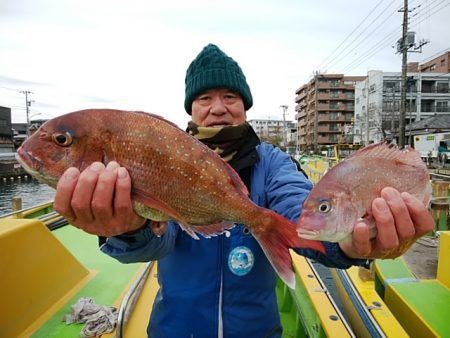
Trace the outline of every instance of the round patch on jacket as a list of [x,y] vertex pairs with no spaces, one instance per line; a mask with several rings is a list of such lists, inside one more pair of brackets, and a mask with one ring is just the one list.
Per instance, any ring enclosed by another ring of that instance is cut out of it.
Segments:
[[228,266],[232,273],[238,276],[242,276],[248,274],[251,270],[254,264],[254,256],[252,252],[248,247],[244,246],[240,246],[233,249],[230,253],[228,259]]

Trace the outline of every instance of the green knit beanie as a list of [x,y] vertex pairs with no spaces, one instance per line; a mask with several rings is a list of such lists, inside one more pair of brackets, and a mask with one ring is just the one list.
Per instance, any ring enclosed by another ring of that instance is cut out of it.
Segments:
[[253,103],[251,92],[246,80],[245,76],[242,71],[237,62],[223,52],[215,44],[208,44],[192,62],[188,68],[186,73],[185,84],[185,100],[184,104],[186,112],[191,115],[192,103],[198,95],[207,90],[218,88],[226,88],[235,91],[240,94],[243,100],[245,110],[250,109]]

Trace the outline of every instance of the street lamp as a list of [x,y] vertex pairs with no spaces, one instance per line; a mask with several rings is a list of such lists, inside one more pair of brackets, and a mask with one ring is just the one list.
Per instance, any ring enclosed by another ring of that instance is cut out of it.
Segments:
[[283,110],[283,117],[284,141],[284,145],[287,151],[287,128],[286,121],[285,117],[288,106],[286,105],[280,105],[280,106]]

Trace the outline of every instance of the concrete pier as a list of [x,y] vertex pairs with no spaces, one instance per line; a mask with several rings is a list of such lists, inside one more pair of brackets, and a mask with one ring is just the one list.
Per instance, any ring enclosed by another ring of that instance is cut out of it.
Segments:
[[25,171],[15,158],[13,153],[4,153],[6,154],[1,154],[0,159],[0,179],[1,181],[21,179],[26,179],[29,177]]

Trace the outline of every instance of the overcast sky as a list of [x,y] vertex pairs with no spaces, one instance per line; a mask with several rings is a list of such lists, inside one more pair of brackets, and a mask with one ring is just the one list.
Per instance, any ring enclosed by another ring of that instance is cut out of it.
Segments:
[[[395,45],[401,34],[403,0],[322,0],[315,1],[291,0],[265,0],[191,1],[113,0],[0,0],[0,105],[12,108],[12,122],[26,122],[25,97],[19,91],[32,91],[30,114],[32,119],[49,118],[72,111],[88,108],[117,108],[127,110],[143,110],[161,115],[184,128],[189,118],[183,108],[185,71],[189,64],[207,43],[214,43],[238,62],[245,73],[253,94],[254,106],[248,112],[248,118],[282,119],[281,105],[289,105],[287,120],[294,120],[295,90],[311,79],[314,71],[352,75],[366,75],[368,70],[401,71],[401,57],[396,52]],[[416,31],[416,40],[429,40],[420,53],[409,53],[409,61],[424,61],[450,48],[450,0],[410,0],[410,30]]]

